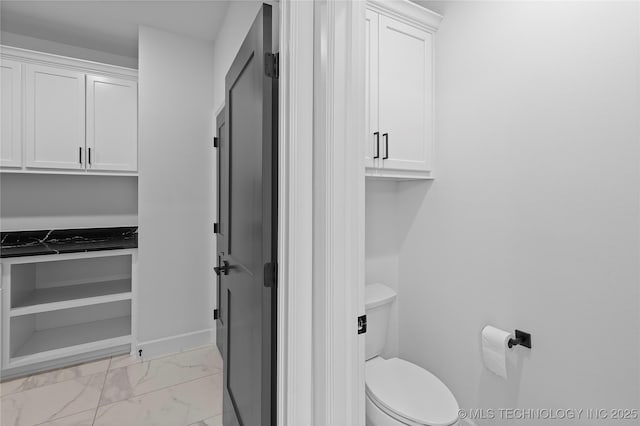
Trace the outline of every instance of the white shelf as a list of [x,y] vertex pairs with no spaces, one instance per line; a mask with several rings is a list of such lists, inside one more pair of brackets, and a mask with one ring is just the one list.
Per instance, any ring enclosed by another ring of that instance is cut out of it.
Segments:
[[32,292],[16,306],[10,310],[10,317],[50,311],[131,299],[131,279],[117,280],[42,289],[37,289]]
[[18,365],[32,362],[31,357],[37,355],[44,357],[48,351],[51,358],[64,354],[68,355],[129,343],[131,339],[131,317],[127,316],[62,327],[52,328],[33,332],[23,345],[13,354],[10,365]]
[[373,179],[403,181],[414,180],[433,180],[436,178],[432,172],[386,169],[372,168],[366,168],[365,170],[365,178]]

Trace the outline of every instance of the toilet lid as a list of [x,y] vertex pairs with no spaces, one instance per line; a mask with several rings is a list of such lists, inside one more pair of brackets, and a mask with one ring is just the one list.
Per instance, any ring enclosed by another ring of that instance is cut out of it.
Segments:
[[407,361],[397,358],[393,358],[382,362],[366,363],[366,391],[376,401],[378,405],[409,420],[423,425],[436,426],[448,426],[454,424],[458,419],[458,413],[459,407],[452,393],[436,376],[420,367]]

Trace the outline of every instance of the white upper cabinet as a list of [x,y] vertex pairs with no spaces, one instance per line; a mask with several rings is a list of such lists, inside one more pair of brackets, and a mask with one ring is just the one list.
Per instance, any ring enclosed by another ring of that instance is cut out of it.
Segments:
[[4,46],[0,46],[2,71],[1,149],[0,166],[3,173],[43,173],[132,175],[138,172],[137,70]]
[[433,91],[434,75],[434,34],[442,16],[409,2],[391,2],[369,1],[366,19],[366,116],[368,133],[365,144],[366,175],[371,176],[400,179],[433,179],[434,134],[434,95]]
[[20,167],[22,164],[22,129],[21,116],[22,78],[21,65],[19,62],[2,59],[0,63],[1,70],[0,79],[1,86],[0,91],[1,106],[0,104],[0,166],[11,167]]
[[366,99],[365,108],[365,116],[367,132],[367,137],[365,145],[365,165],[369,168],[378,166],[380,154],[380,143],[378,101],[379,90],[378,77],[378,41],[379,15],[367,9],[365,24],[366,37],[365,64],[366,81],[365,95]]
[[113,171],[136,171],[138,158],[137,137],[137,85],[134,81],[96,76],[87,76],[87,115],[86,119],[87,131],[87,166],[90,170]]
[[85,77],[84,73],[46,66],[26,64],[25,107],[26,135],[26,166],[35,168],[84,169],[85,126]]
[[379,72],[380,76],[379,93],[380,129],[383,141],[382,156],[382,167],[390,169],[411,170],[430,172],[432,136],[432,90],[431,83],[433,78],[431,34],[385,16],[380,16],[379,50],[380,54]]

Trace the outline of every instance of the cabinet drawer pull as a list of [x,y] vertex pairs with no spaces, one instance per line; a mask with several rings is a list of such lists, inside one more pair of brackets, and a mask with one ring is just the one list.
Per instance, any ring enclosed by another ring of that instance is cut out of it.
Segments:
[[380,148],[380,137],[379,132],[374,132],[374,136],[376,137],[376,153],[374,157],[373,155],[373,159],[375,159],[379,158]]
[[384,133],[383,136],[385,139],[385,156],[381,159],[388,159],[389,157],[389,150],[388,137],[388,133]]

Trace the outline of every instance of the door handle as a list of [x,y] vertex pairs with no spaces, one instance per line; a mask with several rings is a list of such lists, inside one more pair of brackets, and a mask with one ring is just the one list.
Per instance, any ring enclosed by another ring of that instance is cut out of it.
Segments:
[[91,166],[91,149],[89,146],[88,151],[88,165]]
[[376,153],[374,157],[373,155],[373,159],[375,159],[379,158],[380,146],[380,136],[378,131],[374,132],[374,136],[376,136]]
[[388,133],[384,133],[383,136],[385,139],[385,156],[381,158],[384,160],[389,158],[389,152],[388,137]]
[[220,276],[221,274],[228,275],[229,273],[230,267],[229,262],[225,260],[224,262],[223,260],[223,266],[220,266],[214,267],[214,272],[215,270],[216,275]]
[[79,147],[79,164],[82,165],[82,147]]

